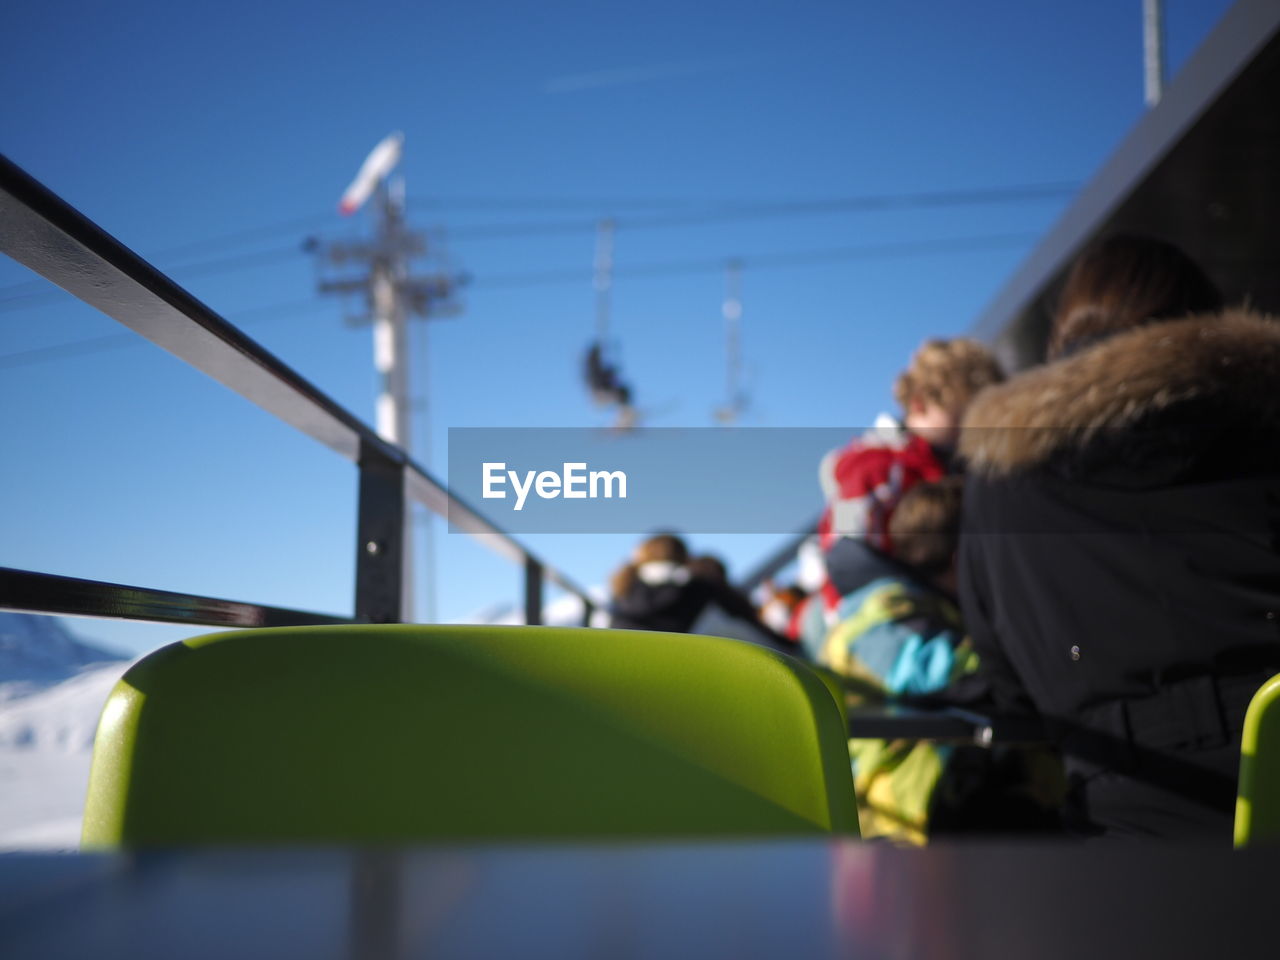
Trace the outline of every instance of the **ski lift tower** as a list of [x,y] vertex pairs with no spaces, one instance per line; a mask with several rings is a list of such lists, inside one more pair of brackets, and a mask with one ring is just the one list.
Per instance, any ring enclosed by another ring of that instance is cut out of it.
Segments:
[[[373,328],[374,364],[381,380],[376,405],[375,428],[380,437],[412,454],[408,319],[412,317],[425,319],[455,316],[462,310],[455,296],[462,278],[446,271],[414,276],[409,269],[410,262],[429,253],[424,234],[409,229],[405,222],[405,190],[403,178],[389,179],[402,154],[403,134],[396,132],[383,139],[368,156],[338,205],[340,213],[350,216],[374,196],[376,224],[373,241],[316,244],[322,270],[345,271],[349,265],[360,265],[360,274],[322,278],[319,292],[364,295],[368,310],[344,317],[348,326]],[[412,526],[407,518],[403,538],[406,581],[412,583]],[[427,619],[434,618],[434,571],[427,570]],[[412,591],[405,591],[401,619],[407,623],[413,619]],[[421,452],[424,465],[430,466],[429,439]],[[426,384],[420,380],[421,394],[426,395]]]
[[726,360],[726,403],[713,411],[714,418],[720,425],[731,426],[737,422],[747,407],[747,395],[742,383],[741,333],[742,303],[741,276],[743,267],[740,260],[734,259],[729,261],[726,267],[726,292],[722,307],[722,312],[725,324]]

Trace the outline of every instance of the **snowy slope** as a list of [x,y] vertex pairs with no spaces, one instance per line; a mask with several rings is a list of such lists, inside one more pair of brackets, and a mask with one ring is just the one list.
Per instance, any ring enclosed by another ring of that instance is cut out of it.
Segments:
[[30,614],[0,611],[0,703],[55,685],[72,677],[88,666],[125,660],[123,655],[95,646],[78,638],[57,618]]
[[[543,608],[543,624],[550,626],[582,626],[583,602],[575,595],[566,593]],[[523,606],[512,603],[505,603],[489,607],[466,618],[463,623],[501,625],[516,625],[525,623]],[[602,611],[608,597],[602,588],[587,588],[587,592],[597,605],[591,626],[598,627],[607,626],[608,615]]]
[[0,704],[0,850],[29,848],[74,849],[78,842],[94,732],[100,711],[113,685],[129,665],[126,660],[84,669],[81,673],[48,689]]
[[129,664],[125,657],[81,640],[57,618],[0,611],[0,849],[32,847],[71,849],[77,844],[92,747],[98,716],[112,686]]

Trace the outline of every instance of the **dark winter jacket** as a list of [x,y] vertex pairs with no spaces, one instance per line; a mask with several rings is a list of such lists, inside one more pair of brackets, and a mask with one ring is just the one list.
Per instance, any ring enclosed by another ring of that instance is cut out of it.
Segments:
[[1242,718],[1253,691],[1280,668],[1280,322],[1238,312],[1155,324],[1129,331],[983,392],[969,410],[960,450],[968,465],[960,564],[960,592],[964,615],[986,674],[1003,706],[1032,708],[1043,715],[1060,738],[1073,785],[1070,810],[1083,830],[1119,834],[1230,837]]
[[615,597],[612,606],[612,627],[619,629],[633,629],[675,632],[689,632],[702,613],[711,605],[717,606],[730,616],[754,624],[784,649],[790,646],[760,622],[755,609],[746,598],[721,580],[693,575],[686,566],[665,562],[650,562],[639,565],[630,587],[623,595]]

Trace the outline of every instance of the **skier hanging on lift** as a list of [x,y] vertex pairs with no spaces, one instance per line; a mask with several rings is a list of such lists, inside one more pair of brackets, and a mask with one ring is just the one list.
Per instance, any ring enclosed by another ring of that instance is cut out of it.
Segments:
[[633,405],[631,388],[621,380],[618,365],[606,362],[602,344],[597,341],[590,346],[585,359],[585,379],[593,400],[599,406],[617,406],[618,412],[615,429],[628,430],[635,426],[637,415]]

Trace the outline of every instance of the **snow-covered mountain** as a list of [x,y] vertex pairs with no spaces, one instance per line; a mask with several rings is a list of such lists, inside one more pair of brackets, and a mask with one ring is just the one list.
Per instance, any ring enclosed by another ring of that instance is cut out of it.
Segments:
[[0,703],[59,683],[76,675],[88,666],[126,660],[126,656],[88,643],[78,638],[58,618],[15,612],[0,612]]
[[29,848],[72,849],[77,845],[93,739],[98,717],[109,691],[130,662],[124,656],[81,640],[56,618],[0,611],[0,849]]
[[104,664],[86,666],[79,673],[51,687],[23,697],[0,702],[0,849],[75,849],[78,839],[97,719],[110,691],[130,661],[119,660]]

